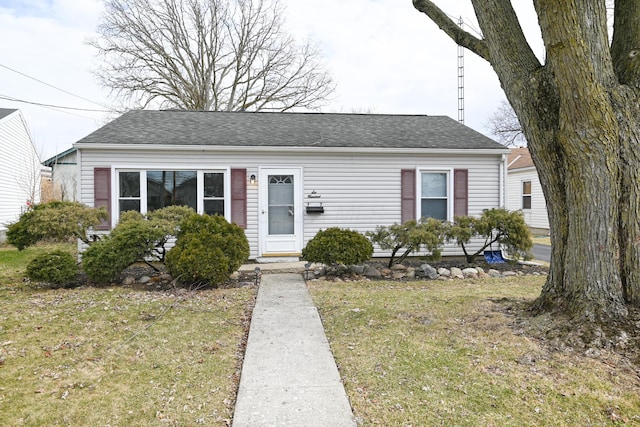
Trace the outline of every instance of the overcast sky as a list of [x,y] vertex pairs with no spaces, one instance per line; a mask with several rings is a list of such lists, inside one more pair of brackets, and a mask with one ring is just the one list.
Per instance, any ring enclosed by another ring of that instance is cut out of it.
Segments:
[[[458,47],[424,15],[414,10],[411,0],[282,0],[286,6],[287,24],[293,35],[300,39],[310,38],[321,47],[329,71],[337,84],[337,91],[321,112],[362,112],[382,114],[413,114],[444,115],[458,119]],[[0,108],[18,108],[22,111],[43,161],[69,148],[73,143],[115,117],[102,111],[113,103],[106,89],[100,87],[92,73],[97,64],[94,49],[85,43],[92,36],[99,21],[102,9],[100,0],[0,0]],[[464,57],[465,89],[465,124],[488,135],[487,119],[505,97],[496,76],[486,63],[467,50]],[[456,19],[462,17],[469,31],[477,27],[470,0],[435,0],[444,11]],[[536,17],[530,2],[519,0],[518,11],[526,33],[535,41],[537,34]],[[62,109],[34,104],[70,107],[78,110]],[[534,49],[541,50],[542,42],[533,42]],[[5,98],[17,99],[25,102],[10,101]]]

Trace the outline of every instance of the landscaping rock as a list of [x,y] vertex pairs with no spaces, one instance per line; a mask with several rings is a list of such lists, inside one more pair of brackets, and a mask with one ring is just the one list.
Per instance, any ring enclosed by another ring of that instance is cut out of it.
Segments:
[[415,273],[416,277],[426,277],[430,279],[436,279],[439,275],[436,269],[431,266],[428,264],[422,264],[420,267],[416,268],[416,269]]
[[457,278],[464,278],[464,276],[461,269],[456,267],[452,267],[450,270],[451,272],[451,276]]
[[363,274],[364,276],[372,278],[378,278],[382,277],[382,275],[380,271],[376,268],[371,266],[368,266],[364,269]]
[[440,269],[439,267],[437,271],[440,276],[449,277],[451,276],[451,272],[449,269],[441,267]]

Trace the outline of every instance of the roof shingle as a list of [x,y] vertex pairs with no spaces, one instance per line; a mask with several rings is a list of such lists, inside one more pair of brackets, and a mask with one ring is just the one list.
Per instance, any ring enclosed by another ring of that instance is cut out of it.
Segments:
[[454,149],[505,149],[505,147],[480,133],[445,116],[356,114],[314,113],[225,112],[165,110],[161,111],[135,110],[125,114],[78,141],[82,144],[104,143],[108,144],[187,145],[278,147],[341,147],[364,148],[431,148]]

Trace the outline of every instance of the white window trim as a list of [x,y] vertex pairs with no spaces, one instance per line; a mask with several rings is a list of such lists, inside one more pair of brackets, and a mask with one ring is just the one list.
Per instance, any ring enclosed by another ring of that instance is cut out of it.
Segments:
[[204,173],[224,173],[224,216],[227,221],[231,221],[231,166],[205,165],[195,165],[180,167],[169,164],[144,164],[135,166],[129,165],[111,165],[111,214],[112,222],[111,226],[115,227],[119,219],[119,172],[140,172],[140,209],[142,213],[147,213],[147,190],[146,185],[142,185],[146,180],[146,171],[153,170],[180,171],[197,171],[197,207],[196,212],[201,215],[204,210]]
[[422,207],[422,173],[446,173],[447,185],[447,221],[452,222],[454,218],[453,211],[454,204],[453,203],[454,185],[453,178],[454,168],[429,168],[418,168],[416,175],[416,218],[421,219],[422,217],[421,213]]

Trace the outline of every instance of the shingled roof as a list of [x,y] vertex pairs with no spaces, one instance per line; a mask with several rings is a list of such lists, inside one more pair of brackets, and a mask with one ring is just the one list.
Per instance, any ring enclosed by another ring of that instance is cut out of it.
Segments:
[[0,119],[1,119],[11,114],[16,111],[17,111],[16,109],[12,109],[0,108]]
[[239,112],[190,111],[168,110],[159,111],[136,110],[128,112],[80,140],[76,144],[119,144],[168,145],[240,147],[336,147],[371,148],[484,149],[504,150],[506,148],[480,133],[445,116],[356,114],[310,113]]

